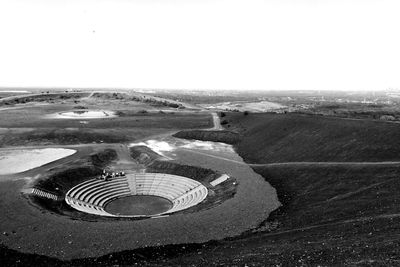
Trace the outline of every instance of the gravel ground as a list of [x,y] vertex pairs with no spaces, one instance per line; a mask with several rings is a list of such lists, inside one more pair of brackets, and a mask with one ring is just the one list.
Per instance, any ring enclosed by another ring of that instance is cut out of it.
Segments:
[[0,228],[3,233],[0,237],[1,244],[18,251],[33,253],[55,257],[61,259],[69,259],[99,256],[109,253],[143,247],[185,243],[199,243],[239,235],[245,231],[253,228],[267,218],[268,214],[280,205],[275,190],[248,166],[244,164],[239,164],[235,161],[242,162],[241,158],[233,152],[226,156],[234,161],[227,161],[202,154],[194,153],[187,149],[176,149],[175,153],[181,163],[209,168],[223,172],[235,177],[239,184],[236,195],[218,206],[211,209],[189,214],[179,214],[167,217],[137,221],[120,221],[96,222],[80,221],[41,210],[31,204],[21,192],[24,185],[24,180],[4,181],[0,187],[0,200],[3,215],[0,219]]

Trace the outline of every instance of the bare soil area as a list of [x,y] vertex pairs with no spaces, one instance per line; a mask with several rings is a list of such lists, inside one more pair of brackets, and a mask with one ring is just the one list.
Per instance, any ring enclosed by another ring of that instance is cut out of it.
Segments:
[[130,197],[125,197],[117,199],[109,203],[105,208],[106,211],[112,214],[119,215],[145,215],[149,216],[165,212],[172,207],[172,203],[168,200],[164,198],[155,196],[128,196]]

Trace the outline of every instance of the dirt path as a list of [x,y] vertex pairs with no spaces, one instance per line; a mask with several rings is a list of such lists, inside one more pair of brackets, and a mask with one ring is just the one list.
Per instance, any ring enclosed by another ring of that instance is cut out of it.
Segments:
[[325,201],[328,202],[344,199],[347,198],[364,191],[390,182],[397,180],[397,178],[394,179],[390,179],[386,181],[372,184],[372,185],[362,187],[357,190],[343,194],[336,195],[336,196]]
[[189,149],[181,148],[182,149],[189,152],[204,155],[215,158],[244,165],[248,165],[251,167],[266,167],[271,166],[269,167],[278,166],[316,166],[314,165],[321,166],[365,166],[363,165],[372,166],[378,165],[391,166],[400,166],[400,161],[394,161],[372,162],[288,162],[272,163],[258,164],[254,164],[242,162],[219,156],[213,155],[203,152],[193,150]]
[[321,166],[351,166],[376,165],[380,165],[395,166],[400,165],[400,161],[384,161],[380,162],[284,162],[274,163],[252,164],[248,164],[248,165],[253,167],[272,166],[292,166],[296,165],[303,166],[316,166],[314,165]]
[[51,145],[47,145],[27,146],[20,146],[4,147],[0,148],[0,151],[20,150],[36,149],[51,148],[70,148],[89,147],[104,147],[104,148],[112,146],[118,145],[118,143],[97,143],[93,144],[83,144],[63,145],[54,145],[56,144]]
[[139,164],[131,157],[129,148],[127,145],[123,144],[116,144],[116,145],[112,147],[116,151],[118,158],[118,160],[112,164],[112,166],[116,171],[120,171],[122,170],[126,172],[130,172],[128,171],[143,169],[144,167],[140,164]]
[[213,119],[213,126],[214,124],[213,128],[210,129],[212,130],[221,130],[225,129],[221,126],[220,121],[220,119],[216,112],[212,112],[211,114]]
[[361,222],[379,219],[390,219],[400,217],[400,213],[395,213],[393,214],[383,214],[375,216],[364,217],[336,222],[321,224],[304,227],[291,229],[289,230],[285,230],[277,232],[269,233],[264,234],[263,237],[268,237],[273,236],[290,233],[309,230],[313,229],[327,226],[331,226],[350,223]]

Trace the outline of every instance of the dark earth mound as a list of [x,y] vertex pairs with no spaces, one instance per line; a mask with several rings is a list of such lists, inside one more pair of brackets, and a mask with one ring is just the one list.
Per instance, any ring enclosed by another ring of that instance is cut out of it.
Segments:
[[191,139],[204,141],[221,142],[229,144],[234,144],[240,141],[240,137],[239,134],[234,132],[225,130],[220,131],[192,130],[183,130],[173,135],[174,137],[186,139]]
[[175,162],[167,161],[162,161],[156,160],[146,168],[148,172],[164,173],[177,175],[186,177],[202,182],[209,182],[217,178],[220,174],[214,170],[202,168],[203,167],[184,165]]
[[129,148],[131,157],[137,161],[138,163],[146,165],[150,164],[154,161],[163,157],[149,148],[150,147],[144,146],[134,146]]

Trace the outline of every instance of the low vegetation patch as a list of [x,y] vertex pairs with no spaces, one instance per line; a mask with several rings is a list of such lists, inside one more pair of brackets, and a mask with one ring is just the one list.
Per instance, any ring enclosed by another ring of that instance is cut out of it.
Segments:
[[318,103],[313,105],[307,109],[299,111],[299,113],[329,116],[348,118],[368,119],[383,120],[396,121],[400,120],[400,110],[398,109],[398,105],[393,104],[389,105],[388,104],[354,103],[345,103],[330,102],[326,103]]
[[93,93],[92,97],[109,100],[117,100],[134,101],[141,102],[149,104],[153,106],[161,107],[180,108],[185,108],[182,104],[166,99],[158,98],[150,96],[141,95],[137,95],[125,93],[118,93],[114,92],[116,93]]
[[5,134],[0,140],[0,146],[15,145],[48,145],[53,144],[60,145],[97,143],[115,143],[126,142],[132,140],[128,135],[121,134],[121,132],[118,134],[112,131],[89,129],[80,129],[40,128],[35,130],[11,134]]
[[131,157],[141,164],[148,165],[152,163],[154,161],[163,157],[149,148],[150,147],[144,146],[134,146],[134,147],[129,148]]

